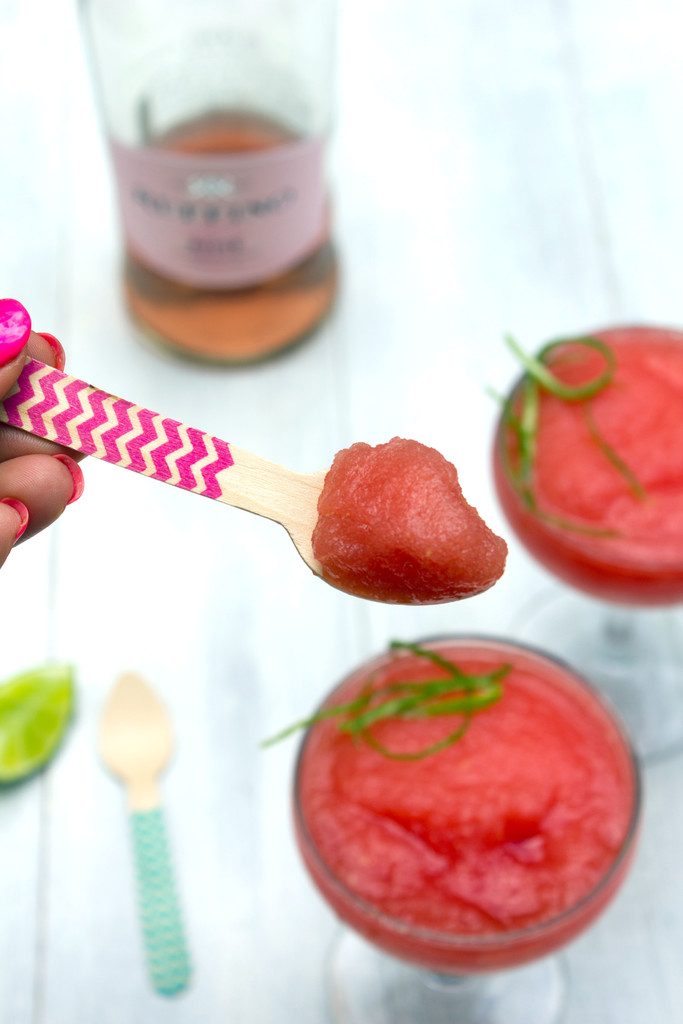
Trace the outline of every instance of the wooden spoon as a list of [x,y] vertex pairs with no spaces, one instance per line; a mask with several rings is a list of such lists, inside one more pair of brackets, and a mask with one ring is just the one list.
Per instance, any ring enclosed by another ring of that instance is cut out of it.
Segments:
[[320,577],[323,569],[313,553],[311,537],[317,520],[317,504],[326,473],[298,474],[207,434],[112,395],[38,361],[30,359],[0,409],[0,421],[79,452],[278,522],[285,528],[304,561]]
[[148,966],[152,983],[160,994],[172,996],[186,988],[190,978],[190,964],[175,883],[165,822],[157,780],[171,757],[173,744],[170,720],[165,708],[148,685],[137,674],[127,673],[120,677],[111,693],[103,714],[100,733],[100,753],[106,766],[123,781],[127,791],[131,822],[138,891],[138,899]]

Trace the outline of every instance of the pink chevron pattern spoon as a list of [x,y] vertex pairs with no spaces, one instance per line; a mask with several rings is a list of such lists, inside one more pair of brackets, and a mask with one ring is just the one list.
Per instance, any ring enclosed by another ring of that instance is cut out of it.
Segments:
[[[397,604],[430,604],[469,598],[493,585],[504,571],[507,548],[504,540],[496,536],[462,494],[455,467],[438,452],[415,441],[397,438],[376,447],[361,443],[337,453],[329,471],[310,475],[294,473],[212,436],[107,393],[36,360],[28,360],[0,409],[0,421],[62,446],[278,522],[283,525],[307,566],[330,585],[355,596]],[[24,344],[30,335],[30,316],[16,300],[0,300],[0,315],[9,304],[14,334],[18,315]]]
[[323,572],[313,553],[311,539],[317,516],[317,504],[325,474],[297,474],[198,430],[107,393],[36,360],[28,360],[12,391],[0,405],[0,421],[90,456],[276,521],[284,526],[305,562],[319,576]]

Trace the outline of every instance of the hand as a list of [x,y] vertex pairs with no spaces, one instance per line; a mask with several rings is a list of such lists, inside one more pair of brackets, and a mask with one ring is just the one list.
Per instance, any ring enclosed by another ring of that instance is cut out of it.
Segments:
[[[76,461],[80,457],[75,453],[0,423],[0,567],[17,541],[34,535],[57,519],[66,506],[80,497],[83,490],[83,475]],[[20,305],[13,300],[0,299],[0,402],[12,388],[28,358],[35,358],[62,370],[64,363],[64,352],[59,342],[50,335],[32,333],[28,316]]]

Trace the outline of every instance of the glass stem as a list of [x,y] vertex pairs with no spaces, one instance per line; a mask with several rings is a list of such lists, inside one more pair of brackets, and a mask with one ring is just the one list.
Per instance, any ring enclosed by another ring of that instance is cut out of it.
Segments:
[[622,660],[630,658],[637,639],[636,618],[635,614],[629,610],[618,608],[610,608],[604,616],[602,624],[602,631],[606,647],[609,654],[614,660]]
[[449,990],[452,991],[456,990],[461,991],[467,987],[477,983],[477,979],[471,975],[458,975],[447,973],[443,973],[432,971],[420,972],[424,984],[432,990],[443,991]]

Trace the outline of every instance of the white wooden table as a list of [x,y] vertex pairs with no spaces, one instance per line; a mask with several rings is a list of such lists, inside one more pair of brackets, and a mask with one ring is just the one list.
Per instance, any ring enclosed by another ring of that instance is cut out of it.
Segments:
[[[499,338],[509,328],[528,344],[618,319],[683,323],[683,60],[683,8],[670,0],[346,0],[341,6],[339,112],[332,167],[345,278],[336,313],[311,343],[268,365],[226,373],[183,364],[146,349],[122,308],[117,281],[119,245],[110,178],[70,0],[0,0],[0,293],[18,296],[31,308],[35,324],[63,338],[71,372],[303,471],[325,467],[336,450],[359,438],[373,443],[399,433],[435,445],[458,464],[466,492],[498,530],[505,530],[488,477],[488,453],[494,410],[483,384],[503,387],[514,371]],[[71,660],[79,673],[79,715],[62,753],[46,775],[0,794],[0,1024],[272,1024],[326,1024],[324,961],[337,926],[300,867],[289,823],[289,790],[294,744],[262,753],[257,740],[305,712],[345,670],[389,640],[467,629],[504,633],[521,598],[553,584],[513,542],[507,576],[490,594],[461,606],[405,610],[354,601],[324,586],[305,571],[284,534],[271,524],[90,462],[85,495],[56,528],[17,551],[0,575],[0,677],[52,656]],[[636,867],[615,906],[565,954],[572,980],[566,1024],[676,1024],[683,1019],[683,762],[683,757],[649,770],[643,839]],[[178,756],[163,786],[195,967],[192,991],[172,1003],[153,996],[146,981],[135,905],[129,842],[121,792],[99,766],[95,748],[99,712],[116,673],[129,666],[146,673],[164,695],[178,729]]]

